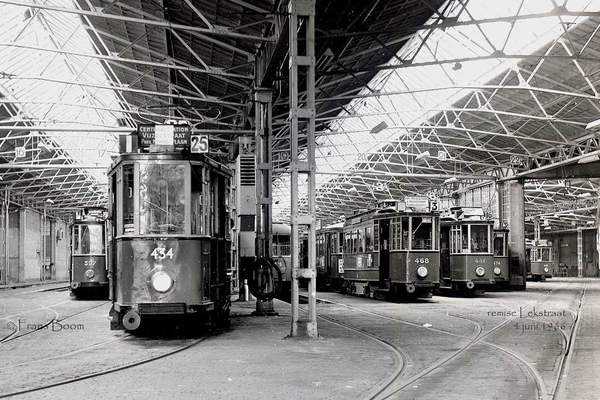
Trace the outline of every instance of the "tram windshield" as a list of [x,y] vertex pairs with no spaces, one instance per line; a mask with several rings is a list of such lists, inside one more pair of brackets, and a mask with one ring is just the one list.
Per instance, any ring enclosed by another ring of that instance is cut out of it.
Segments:
[[73,225],[73,255],[105,254],[104,241],[104,230],[102,225]]
[[552,255],[551,248],[549,247],[536,247],[531,249],[530,253],[531,257],[531,261],[538,262],[548,262],[552,261]]
[[451,253],[490,253],[490,226],[486,224],[466,224],[458,226],[452,226],[451,231]]
[[408,216],[398,218],[394,218],[391,222],[391,245],[392,250],[435,250],[437,245],[433,238],[434,225],[434,221],[433,217]]
[[158,233],[181,234],[185,233],[185,191],[180,189],[185,188],[185,166],[180,164],[141,164],[140,171],[139,195],[140,199],[140,234],[154,234]]

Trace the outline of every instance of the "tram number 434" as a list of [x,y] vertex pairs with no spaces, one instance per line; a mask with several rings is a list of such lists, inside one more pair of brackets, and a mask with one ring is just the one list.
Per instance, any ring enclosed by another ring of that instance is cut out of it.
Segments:
[[157,247],[152,251],[151,256],[156,260],[162,260],[168,257],[172,259],[174,255],[172,247],[167,250],[167,249],[163,247]]
[[208,153],[209,149],[209,139],[207,135],[191,135],[190,140],[190,153]]

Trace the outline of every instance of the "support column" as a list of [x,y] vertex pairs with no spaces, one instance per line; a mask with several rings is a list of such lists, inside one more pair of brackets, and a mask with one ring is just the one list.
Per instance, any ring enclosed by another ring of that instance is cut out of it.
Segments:
[[[291,179],[291,221],[292,305],[292,324],[290,336],[294,337],[299,336],[318,337],[316,314],[316,229],[315,130],[315,0],[289,0],[289,65],[290,139],[291,155],[290,159]],[[302,280],[308,281],[308,321],[301,321],[299,313],[299,282]],[[299,227],[302,225],[307,227],[307,246],[308,268],[299,268]],[[299,210],[299,186],[298,182],[300,173],[308,182],[307,199],[307,209]],[[299,139],[304,139],[306,143],[306,152],[301,161],[298,149]],[[304,77],[305,86],[305,96],[301,98],[300,77]]]
[[526,267],[525,225],[524,200],[524,183],[522,179],[517,181],[510,181],[503,183],[506,187],[503,189],[508,191],[506,198],[508,202],[508,220],[509,238],[508,243],[510,255],[510,284],[514,289],[526,290],[526,278],[527,274]]
[[[258,88],[255,92],[256,169],[256,255],[260,258],[267,258],[271,256],[272,209],[272,160],[271,156],[272,106],[272,95],[269,90]],[[263,315],[276,315],[273,305],[273,300],[263,300],[257,299],[256,308],[256,314]]]
[[583,231],[581,227],[577,227],[577,259],[578,277],[581,278],[583,277],[583,267],[584,269],[583,262]]

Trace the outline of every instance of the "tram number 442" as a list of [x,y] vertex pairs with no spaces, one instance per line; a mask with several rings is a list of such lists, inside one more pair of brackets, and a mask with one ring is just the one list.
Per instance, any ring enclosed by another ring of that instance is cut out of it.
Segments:
[[208,153],[209,149],[209,137],[206,135],[191,135],[190,140],[190,153]]
[[174,255],[172,247],[167,250],[167,249],[163,247],[157,247],[152,251],[151,256],[156,260],[162,260],[168,257],[172,259]]

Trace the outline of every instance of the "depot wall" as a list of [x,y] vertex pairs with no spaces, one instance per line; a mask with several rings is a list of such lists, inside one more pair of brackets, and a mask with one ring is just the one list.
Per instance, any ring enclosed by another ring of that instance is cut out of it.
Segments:
[[9,210],[3,209],[0,215],[0,284],[6,283],[33,282],[52,280],[67,281],[69,277],[68,266],[69,252],[68,227],[65,221],[53,218],[27,208],[10,208]]

